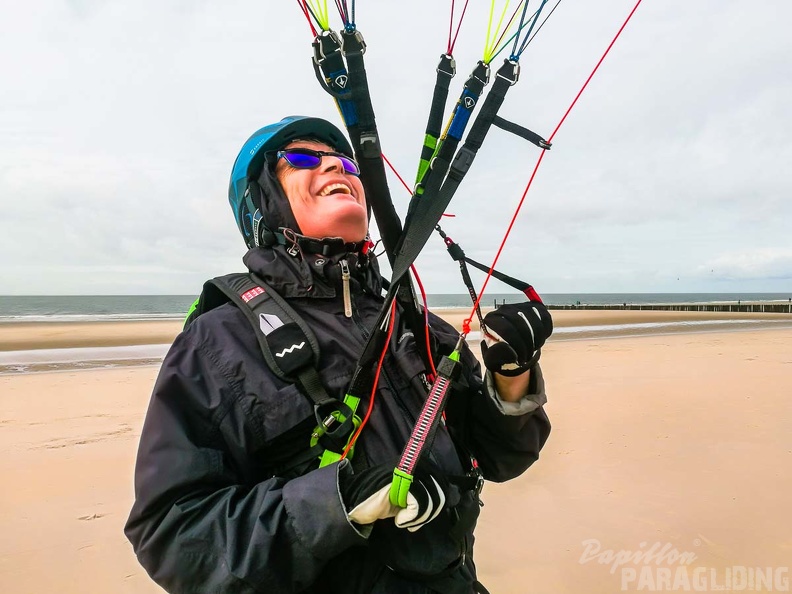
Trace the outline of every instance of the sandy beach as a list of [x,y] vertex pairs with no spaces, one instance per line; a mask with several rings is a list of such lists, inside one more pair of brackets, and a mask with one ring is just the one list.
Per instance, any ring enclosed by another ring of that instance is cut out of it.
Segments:
[[[792,485],[792,397],[792,317],[775,314],[746,314],[721,317],[671,312],[622,312],[554,311],[555,328],[595,327],[588,333],[558,331],[545,348],[542,363],[548,382],[548,412],[555,427],[538,463],[514,482],[485,485],[483,513],[477,533],[476,558],[481,580],[493,594],[639,592],[639,579],[644,579],[642,591],[672,591],[662,580],[686,570],[693,592],[695,571],[709,592],[749,570],[769,569],[777,590],[788,591],[792,553],[792,513],[788,504]],[[113,368],[0,375],[0,578],[0,592],[12,594],[88,594],[161,592],[138,564],[121,530],[132,501],[132,474],[137,442],[157,364]],[[181,322],[146,322],[59,324],[8,324],[0,327],[0,351],[168,343],[179,330]],[[601,326],[647,322],[657,326],[606,332]],[[449,320],[459,325],[466,312],[445,312]],[[662,326],[673,321],[693,322],[689,325]],[[636,553],[656,550],[653,557]]]
[[[22,322],[0,323],[0,351],[21,351],[31,349],[45,349],[103,347],[170,343],[183,327],[183,320],[158,320],[154,321],[74,322]],[[601,325],[718,321],[744,322],[748,321],[763,322],[792,321],[792,315],[767,313],[728,313],[616,310],[582,310],[553,310],[554,327],[561,328]],[[460,330],[469,313],[469,309],[432,309]],[[479,319],[474,315],[471,321],[471,331],[479,330]],[[482,312],[485,316],[492,308],[482,308]]]

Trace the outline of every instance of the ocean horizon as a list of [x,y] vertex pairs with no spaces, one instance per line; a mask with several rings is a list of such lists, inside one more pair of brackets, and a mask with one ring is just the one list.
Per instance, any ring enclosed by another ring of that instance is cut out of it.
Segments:
[[[76,322],[182,320],[195,297],[191,295],[166,295],[94,296],[0,296],[0,324],[10,325],[28,322],[41,323]],[[0,375],[41,371],[60,371],[80,369],[112,368],[130,365],[159,364],[168,348],[168,344],[147,344],[141,345],[64,348],[46,348],[23,351],[0,351]],[[683,304],[792,303],[790,295],[779,293],[547,293],[541,296],[549,306],[574,306]],[[555,328],[554,340],[572,340],[596,334],[602,337],[648,333],[659,334],[683,330],[696,332],[759,327],[785,327],[792,324],[789,318],[783,316],[775,320],[731,320],[727,319],[582,325],[566,328]],[[469,294],[430,294],[427,299],[431,308],[468,309],[472,306]],[[518,293],[488,295],[483,306],[521,301],[526,298]],[[467,336],[471,343],[477,343],[480,337],[476,331]]]
[[[126,295],[40,296],[0,296],[0,322],[44,322],[182,319],[195,299],[196,295]],[[542,293],[543,301],[550,306],[563,306],[677,304],[701,304],[751,302],[766,303],[789,302],[792,298],[791,293],[768,292],[764,293]],[[426,299],[430,308],[469,308],[473,304],[468,294],[429,294]],[[492,293],[483,299],[481,305],[487,307],[497,304],[514,303],[525,300],[521,293]]]

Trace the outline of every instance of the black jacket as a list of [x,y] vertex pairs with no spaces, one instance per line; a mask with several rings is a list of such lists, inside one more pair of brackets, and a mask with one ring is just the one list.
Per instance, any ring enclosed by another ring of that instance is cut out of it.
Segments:
[[[234,305],[228,303],[202,315],[176,338],[161,367],[141,436],[135,476],[135,501],[125,531],[141,563],[155,581],[170,592],[198,593],[375,592],[472,592],[475,569],[472,562],[473,530],[480,506],[476,492],[455,487],[446,510],[435,520],[415,533],[396,528],[392,520],[377,521],[370,535],[349,522],[337,484],[361,465],[391,461],[400,454],[424,400],[423,367],[412,335],[397,322],[369,423],[362,432],[352,464],[347,461],[295,475],[289,461],[306,449],[315,424],[311,401],[294,386],[280,380],[268,369],[248,321]],[[373,259],[348,254],[352,267],[353,318],[344,317],[338,257],[293,256],[280,247],[251,249],[244,263],[284,296],[316,334],[321,350],[319,373],[329,395],[342,399],[368,332],[382,303],[378,274]],[[466,347],[463,354],[464,372],[450,396],[446,426],[439,429],[432,451],[432,461],[450,475],[462,475],[469,470],[468,453],[476,457],[486,480],[501,481],[516,477],[535,461],[549,433],[540,369],[535,368],[535,392],[524,404],[525,414],[507,415],[482,383],[479,365]],[[452,350],[459,334],[439,318],[431,317],[430,324],[439,355]]]

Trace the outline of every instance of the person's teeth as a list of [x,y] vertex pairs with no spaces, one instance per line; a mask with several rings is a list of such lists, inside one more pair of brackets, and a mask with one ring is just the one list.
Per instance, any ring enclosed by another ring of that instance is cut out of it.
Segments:
[[342,190],[347,194],[351,194],[351,190],[347,185],[339,183],[335,183],[330,185],[326,187],[321,191],[320,196],[325,196],[334,191],[338,189]]

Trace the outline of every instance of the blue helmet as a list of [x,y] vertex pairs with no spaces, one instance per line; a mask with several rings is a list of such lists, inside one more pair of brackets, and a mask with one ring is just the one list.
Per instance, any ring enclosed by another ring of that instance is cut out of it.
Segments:
[[280,149],[293,140],[311,138],[324,142],[338,151],[353,156],[352,147],[342,132],[330,122],[319,118],[300,116],[289,116],[276,123],[261,128],[246,141],[235,160],[229,186],[229,200],[238,226],[248,247],[273,244],[276,234],[281,227],[289,227],[299,232],[287,199],[269,167],[265,166],[267,153]]

